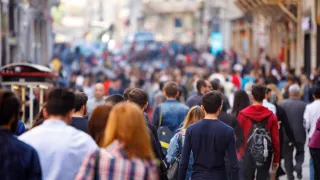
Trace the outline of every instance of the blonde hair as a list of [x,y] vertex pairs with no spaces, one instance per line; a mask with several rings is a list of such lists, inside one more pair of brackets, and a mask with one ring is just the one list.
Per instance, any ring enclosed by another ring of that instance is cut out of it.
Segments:
[[204,112],[201,108],[200,106],[195,106],[191,108],[188,113],[185,119],[182,127],[182,131],[186,131],[187,128],[191,125],[197,122],[205,117],[205,113]]
[[111,111],[105,131],[105,135],[102,141],[102,146],[106,147],[113,143],[116,140],[124,144],[124,149],[126,154],[129,158],[154,159],[154,155],[151,146],[151,142],[146,123],[143,115],[140,108],[135,104],[128,102],[123,102],[125,103],[120,103],[114,106]]
[[268,88],[272,90],[276,95],[277,97],[277,102],[275,103],[279,104],[283,99],[283,96],[281,92],[280,91],[276,86],[277,85],[272,84],[268,84],[267,87]]

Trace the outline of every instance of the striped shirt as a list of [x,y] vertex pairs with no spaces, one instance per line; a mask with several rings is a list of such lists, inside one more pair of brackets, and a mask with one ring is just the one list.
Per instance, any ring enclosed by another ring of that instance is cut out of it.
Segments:
[[[83,162],[81,167],[76,178],[78,180],[91,180],[95,179],[106,180],[158,180],[158,168],[156,164],[156,161],[152,161],[137,159],[136,158],[130,159],[127,158],[124,152],[124,145],[115,140],[111,145],[104,149],[97,150],[89,153]],[[99,163],[96,162],[98,156],[99,158]],[[100,168],[96,168],[97,165]]]

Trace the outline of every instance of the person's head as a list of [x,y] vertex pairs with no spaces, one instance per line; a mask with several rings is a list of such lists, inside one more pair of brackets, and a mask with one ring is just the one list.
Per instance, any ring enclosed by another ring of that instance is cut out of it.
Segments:
[[201,108],[200,106],[195,106],[191,108],[188,113],[185,119],[183,124],[182,129],[184,131],[191,125],[197,122],[205,117],[205,113],[204,112]]
[[20,101],[18,98],[13,92],[5,90],[0,90],[0,127],[4,129],[10,130],[13,134],[14,133],[17,127],[19,114],[20,110]]
[[292,84],[294,85],[290,85],[288,90],[289,92],[289,97],[294,98],[300,98],[300,88],[298,84]]
[[120,103],[113,107],[111,111],[105,131],[105,135],[102,142],[102,147],[106,147],[113,143],[113,142],[117,140],[121,143],[123,143],[126,155],[130,158],[153,159],[154,155],[151,147],[151,142],[146,123],[145,122],[143,114],[140,108],[136,104],[128,102],[123,102],[125,103]]
[[206,114],[216,114],[218,116],[221,110],[222,110],[223,98],[221,92],[214,90],[216,91],[209,92],[205,94],[202,98],[202,106]]
[[239,90],[235,92],[233,106],[232,110],[232,114],[237,117],[240,111],[241,111],[250,105],[250,99],[248,95],[245,91],[241,90]]
[[269,102],[272,95],[272,90],[266,87],[265,96],[265,100],[266,98]]
[[176,99],[179,95],[179,87],[177,83],[172,81],[170,82],[165,83],[164,88],[164,92],[167,99],[170,98]]
[[204,94],[212,90],[212,88],[211,84],[207,81],[203,79],[201,79],[197,81],[196,86],[198,93],[203,94]]
[[320,87],[319,87],[315,89],[313,93],[313,97],[315,100],[319,100],[320,98]]
[[123,96],[119,94],[115,94],[115,95],[108,96],[105,100],[105,103],[108,104],[112,105],[113,106],[121,102],[125,101],[124,97]]
[[34,122],[32,126],[32,128],[34,128],[42,124],[44,121],[45,120],[48,118],[47,110],[46,109],[46,105],[44,105],[40,112],[36,115]]
[[129,95],[132,90],[136,88],[128,88],[126,89],[125,90],[123,96],[125,101],[128,101],[129,99]]
[[62,120],[69,124],[71,123],[71,121],[72,113],[74,109],[75,95],[70,91],[66,89],[57,88],[59,89],[54,89],[49,93],[47,102],[46,106],[46,110],[48,115],[48,119],[57,119]]
[[94,88],[94,95],[97,100],[102,100],[104,96],[105,91],[104,86],[103,84],[99,83],[97,83]]
[[254,86],[253,84],[251,93],[252,97],[252,101],[258,103],[262,103],[265,98],[266,89],[264,85],[258,84],[255,85]]
[[104,133],[109,116],[112,106],[107,104],[106,105],[102,105],[95,108],[92,114],[91,114],[88,126],[88,131],[89,135],[93,138],[98,145],[101,146],[102,141],[104,137]]
[[148,104],[148,96],[146,92],[141,89],[137,88],[136,88],[131,91],[130,92],[128,97],[128,101],[129,101],[138,105],[143,111],[147,108]]
[[88,99],[89,98],[85,95],[87,94],[81,93],[75,93],[75,97],[74,108],[75,113],[80,114],[78,115],[85,116],[86,114],[86,107]]

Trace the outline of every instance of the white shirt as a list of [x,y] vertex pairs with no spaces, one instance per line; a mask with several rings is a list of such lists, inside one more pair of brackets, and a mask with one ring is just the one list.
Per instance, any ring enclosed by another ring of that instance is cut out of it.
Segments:
[[276,106],[273,104],[269,102],[265,99],[263,101],[263,106],[267,108],[271,111],[276,115]]
[[68,180],[75,179],[75,177],[78,172],[83,160],[89,151],[98,149],[98,147],[93,139],[88,135],[72,127],[67,125],[64,121],[56,120],[46,120],[43,124],[27,132],[19,137],[20,140],[30,145],[35,148],[39,156],[41,165],[42,174],[43,180]]
[[306,106],[306,109],[304,113],[304,123],[305,127],[308,132],[308,138],[310,139],[312,136],[316,128],[316,125],[317,121],[320,117],[320,100],[315,100],[314,102]]

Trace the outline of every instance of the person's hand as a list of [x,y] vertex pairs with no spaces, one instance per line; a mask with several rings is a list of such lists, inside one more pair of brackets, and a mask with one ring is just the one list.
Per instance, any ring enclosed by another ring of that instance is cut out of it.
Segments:
[[279,163],[273,163],[272,166],[272,171],[275,172],[276,172],[279,167]]

